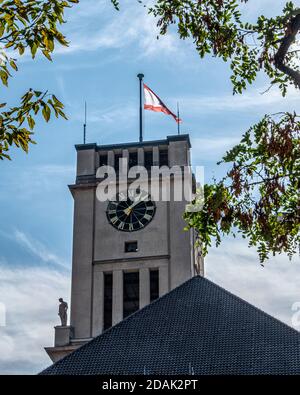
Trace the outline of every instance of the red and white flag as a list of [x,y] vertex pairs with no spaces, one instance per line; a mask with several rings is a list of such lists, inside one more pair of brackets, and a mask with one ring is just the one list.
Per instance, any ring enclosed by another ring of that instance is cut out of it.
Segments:
[[182,121],[180,118],[170,111],[158,96],[145,84],[143,84],[144,88],[144,109],[153,111],[158,112],[162,112],[173,117],[177,123],[181,123]]

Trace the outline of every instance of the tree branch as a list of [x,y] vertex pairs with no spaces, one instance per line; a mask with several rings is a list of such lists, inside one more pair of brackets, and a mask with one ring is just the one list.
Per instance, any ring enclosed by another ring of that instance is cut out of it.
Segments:
[[294,43],[296,36],[300,29],[300,9],[298,13],[295,17],[294,16],[287,27],[286,36],[282,39],[281,44],[274,58],[274,63],[276,68],[277,68],[292,79],[298,88],[300,88],[300,72],[299,72],[284,64],[284,61],[290,47]]

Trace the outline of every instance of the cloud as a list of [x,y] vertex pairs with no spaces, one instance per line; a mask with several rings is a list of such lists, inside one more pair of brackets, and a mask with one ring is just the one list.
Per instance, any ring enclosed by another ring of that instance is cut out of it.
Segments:
[[202,161],[209,160],[220,160],[227,150],[228,150],[238,143],[240,139],[239,137],[228,137],[216,136],[209,138],[191,138],[192,148],[193,146],[192,155],[193,163],[194,163],[200,160]]
[[69,299],[70,289],[70,281],[69,274],[63,273],[47,268],[29,268],[24,267],[16,269],[0,262],[0,302],[5,304],[7,314],[5,327],[0,327],[0,374],[35,374],[52,363],[44,350],[44,347],[53,345],[53,326],[59,323],[57,315],[58,298],[62,297],[67,300]]
[[[158,40],[157,41],[158,31],[155,18],[147,13],[147,9],[137,2],[127,1],[123,1],[119,11],[115,11],[113,7],[105,1],[90,1],[86,3],[81,3],[68,12],[68,22],[66,25],[66,34],[70,42],[70,47],[57,47],[56,54],[68,54],[82,52],[81,53],[107,49],[120,50],[132,46],[140,48],[141,56],[146,57],[172,53],[176,52],[180,43],[175,34],[170,33]],[[148,5],[152,3],[148,1]]]
[[[182,97],[181,102],[182,111],[187,119],[202,119],[208,123],[209,133],[205,133],[205,137],[191,137],[193,162],[206,161],[219,161],[230,148],[239,143],[244,132],[266,114],[274,114],[277,112],[287,111],[294,112],[299,106],[299,91],[290,87],[290,94],[284,98],[276,88],[263,95],[261,93],[267,88],[263,86],[264,87],[252,89],[239,96],[234,96],[230,95]],[[221,127],[220,124],[214,124],[214,115],[224,113],[224,122]],[[169,102],[173,101],[170,97]]]
[[[274,113],[277,111],[293,111],[297,108],[299,99],[299,92],[295,89],[291,87],[288,97],[284,98],[276,88],[265,94],[260,94],[268,87],[264,85],[259,88],[251,89],[243,94],[234,96],[230,94],[213,96],[203,95],[192,95],[180,97],[181,108],[184,119],[190,121],[196,118],[199,119],[205,117],[209,117],[213,114],[234,112],[239,116],[252,113],[261,117],[266,113]],[[100,122],[109,126],[118,123],[124,123],[129,124],[135,121],[138,115],[136,102],[133,97],[127,97],[125,102],[122,98],[118,104],[100,105],[98,111],[92,110],[88,110],[88,121],[97,123]],[[193,139],[193,148],[197,147],[204,157],[212,158],[215,153],[210,149],[216,149],[218,153],[224,154],[222,147],[228,148],[238,142],[241,136],[241,129],[236,131],[237,138],[232,130],[229,135],[226,131],[227,138],[224,137],[224,131],[222,128],[222,135],[209,138],[205,138]],[[82,121],[82,116],[75,103],[69,116],[71,120]],[[164,97],[164,101],[169,104],[170,108],[176,108],[177,102],[173,97]]]
[[[101,141],[109,141],[110,143],[116,138],[118,131],[116,133],[116,125],[122,125],[133,128],[137,122],[138,116],[138,108],[133,99],[129,98],[126,101],[121,98],[118,104],[108,104],[104,101],[96,106],[91,103],[88,103],[87,112],[87,132],[89,141],[99,141],[99,127],[101,127]],[[74,103],[74,105],[69,113],[69,119],[78,122],[82,122],[82,110],[78,107],[78,103]]]
[[[21,166],[16,166],[10,167],[9,171],[2,174],[0,180],[0,189],[6,190],[6,194],[1,194],[0,199],[6,199],[9,193],[18,199],[25,200],[31,200],[32,198],[42,194],[52,194],[57,187],[61,188],[61,184],[66,185],[74,180],[75,176],[75,166],[69,165],[47,164],[42,165],[28,166],[25,167]],[[17,174],[19,177],[12,177],[12,174]]]
[[41,260],[42,262],[56,265],[67,270],[70,268],[67,262],[63,260],[56,255],[49,251],[42,243],[37,240],[30,237],[24,233],[16,229],[14,234],[16,242],[29,251],[35,256]]
[[49,176],[54,177],[62,175],[70,176],[69,175],[74,173],[75,169],[75,167],[73,166],[68,165],[48,164],[43,164],[30,170],[34,172],[40,177],[45,177]]
[[[138,111],[136,106],[133,101],[129,97],[129,101],[127,100],[123,102],[121,101],[116,105],[108,105],[100,106],[99,110],[92,110],[88,109],[88,122],[102,123],[113,124],[126,122],[127,123],[132,121],[137,118]],[[73,110],[73,111],[70,115],[70,119],[78,121],[82,121],[82,117],[78,111]]]
[[282,14],[282,10],[287,2],[286,0],[277,0],[274,3],[274,0],[265,0],[261,1],[250,1],[245,4],[241,4],[240,7],[242,14],[243,20],[254,22],[256,21],[258,16],[263,15],[267,17],[276,16]]
[[[255,248],[248,248],[247,242],[240,239],[227,238],[219,248],[211,248],[205,262],[205,271],[208,278],[249,302],[291,326],[292,314],[293,316],[292,306],[294,302],[300,301],[299,288],[300,279],[299,262],[298,256],[290,262],[287,256],[284,255],[273,257],[262,267],[259,262],[257,253]],[[300,330],[300,326],[294,329]]]
[[[61,27],[69,42],[69,46],[62,46],[56,43],[54,55],[58,55],[81,54],[83,58],[87,52],[112,50],[120,55],[122,50],[127,50],[131,47],[135,48],[139,47],[139,55],[135,57],[154,57],[158,55],[167,55],[171,53],[177,53],[177,59],[179,55],[178,47],[182,44],[175,34],[169,33],[158,40],[157,37],[159,32],[157,27],[155,18],[148,14],[147,8],[137,2],[130,0],[123,0],[120,11],[116,11],[108,0],[86,0],[74,6],[66,12],[66,24]],[[26,62],[31,60],[30,51],[26,51],[21,57],[16,51],[10,51],[9,54],[21,62]],[[114,56],[113,52],[109,52],[109,57]],[[36,58],[42,58],[42,54],[38,54]],[[144,2],[149,5],[152,1]],[[101,58],[101,62],[108,60]],[[124,57],[124,51],[122,53],[122,60]],[[129,56],[133,56],[130,52]]]
[[[0,261],[0,302],[5,304],[7,311],[7,327],[0,327],[0,374],[34,374],[40,371],[51,363],[43,347],[53,345],[53,326],[58,324],[57,309],[57,297],[62,297],[69,302],[70,286],[70,278],[69,274],[48,268],[36,268],[29,267],[13,268]],[[300,300],[299,293],[300,272],[298,262],[291,263],[284,256],[273,259],[263,268],[259,264],[255,249],[248,249],[244,241],[229,238],[217,249],[212,247],[205,261],[205,271],[208,278],[270,314],[290,325],[293,312],[290,308],[294,302]]]
[[60,93],[60,97],[64,104],[70,106],[71,104],[70,99],[69,101],[67,90],[65,85],[65,81],[63,77],[64,76],[60,74],[56,76],[56,79],[58,87]]
[[[287,97],[283,98],[279,90],[275,87],[265,94],[262,94],[268,86],[262,86],[262,87],[249,90],[242,95],[238,95],[196,96],[186,96],[181,98],[181,106],[185,114],[199,114],[215,113],[223,111],[247,112],[259,109],[266,111],[271,109],[272,113],[277,111],[278,106],[280,106],[280,111],[292,111],[299,106],[299,91],[291,87]],[[171,97],[169,100],[172,101]]]
[[[107,0],[87,0],[73,7],[68,13],[67,35],[71,42],[70,47],[66,48],[62,47],[58,47],[58,52],[63,53],[71,53],[89,51],[94,51],[100,49],[118,49],[127,48],[133,45],[138,45],[142,52],[140,56],[155,56],[176,53],[177,60],[180,55],[179,48],[183,49],[188,47],[186,44],[184,47],[176,32],[169,29],[168,34],[161,36],[157,41],[159,30],[156,24],[156,18],[148,13],[148,8],[156,2],[153,0],[145,0],[142,5],[137,1],[127,0],[123,0],[120,5],[120,10],[117,12]],[[274,0],[265,0],[257,4],[250,2],[241,6],[242,13],[246,19],[256,17],[261,13],[275,15],[282,10],[286,0],[279,0],[274,8]],[[273,7],[268,7],[271,3]]]

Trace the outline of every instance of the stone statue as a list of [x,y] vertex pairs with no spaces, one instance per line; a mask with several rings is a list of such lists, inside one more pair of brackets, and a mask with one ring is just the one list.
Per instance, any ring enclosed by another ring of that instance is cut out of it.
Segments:
[[59,298],[59,303],[60,301],[58,315],[60,316],[61,322],[61,326],[67,326],[67,316],[68,304],[62,299],[64,298]]

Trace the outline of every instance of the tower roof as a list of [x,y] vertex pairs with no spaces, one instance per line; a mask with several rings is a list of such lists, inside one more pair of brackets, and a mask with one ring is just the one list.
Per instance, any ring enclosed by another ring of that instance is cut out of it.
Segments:
[[175,135],[169,136],[165,139],[159,140],[153,140],[138,142],[133,142],[116,144],[104,145],[98,145],[95,143],[84,144],[80,144],[74,145],[77,151],[85,150],[94,149],[98,151],[106,150],[121,149],[136,147],[142,147],[162,145],[167,145],[171,142],[178,141],[186,141],[190,149],[191,147],[190,139],[188,134],[182,134],[180,135]]
[[300,333],[203,277],[198,276],[189,280],[149,305],[130,316],[77,350],[40,373],[49,375],[62,374],[187,374],[300,374]]

